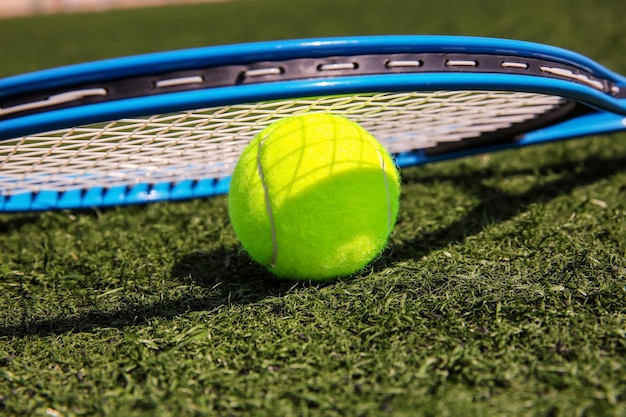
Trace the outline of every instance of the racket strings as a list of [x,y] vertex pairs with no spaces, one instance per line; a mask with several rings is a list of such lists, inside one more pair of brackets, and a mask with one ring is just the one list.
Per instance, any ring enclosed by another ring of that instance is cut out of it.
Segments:
[[186,180],[220,179],[230,175],[243,149],[256,134],[273,122],[282,118],[309,112],[330,112],[348,117],[370,131],[392,154],[432,148],[444,143],[470,141],[483,135],[543,117],[563,105],[567,101],[556,96],[517,92],[471,91],[441,91],[437,92],[408,92],[365,94],[295,99],[202,109],[173,114],[155,115],[145,118],[132,118],[29,136],[0,142],[0,195],[8,196],[27,192],[85,190],[96,187],[108,188],[120,186],[132,187],[137,184],[173,184]]

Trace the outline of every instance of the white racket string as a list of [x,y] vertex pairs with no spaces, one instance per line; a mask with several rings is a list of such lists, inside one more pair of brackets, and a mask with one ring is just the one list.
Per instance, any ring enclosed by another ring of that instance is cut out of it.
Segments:
[[141,183],[156,184],[229,177],[243,149],[258,132],[278,119],[308,112],[330,112],[348,117],[367,129],[392,153],[431,148],[442,143],[463,141],[529,121],[547,114],[562,106],[567,101],[557,96],[517,92],[479,91],[438,91],[365,94],[294,99],[201,109],[180,113],[125,119],[0,141],[0,196],[45,190],[63,191],[99,187],[131,186]]

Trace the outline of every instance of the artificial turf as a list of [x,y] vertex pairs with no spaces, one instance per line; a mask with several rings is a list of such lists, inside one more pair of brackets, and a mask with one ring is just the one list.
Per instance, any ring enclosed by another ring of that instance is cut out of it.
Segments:
[[[626,410],[626,133],[463,159],[402,171],[403,186],[399,218],[388,248],[370,267],[350,278],[323,284],[280,282],[249,260],[236,240],[227,216],[227,198],[77,212],[0,215],[0,414],[13,415],[302,416],[621,416]],[[237,0],[226,3],[0,20],[0,75],[113,56],[202,45],[294,37],[394,33],[437,33],[507,37],[553,44],[582,52],[617,71],[626,74],[626,35],[622,22],[626,7],[622,0],[594,2],[568,0],[512,2],[497,0],[462,1],[340,0],[329,1]]]

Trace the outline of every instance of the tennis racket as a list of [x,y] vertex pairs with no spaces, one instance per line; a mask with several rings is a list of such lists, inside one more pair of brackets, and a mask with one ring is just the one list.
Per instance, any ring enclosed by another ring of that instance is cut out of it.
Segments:
[[100,207],[203,197],[227,192],[231,173],[243,148],[261,129],[281,118],[308,112],[329,112],[344,115],[367,129],[387,147],[401,167],[461,157],[474,154],[626,129],[626,79],[581,55],[555,47],[513,40],[446,36],[379,36],[278,41],[200,48],[111,59],[17,75],[0,80],[0,212]]

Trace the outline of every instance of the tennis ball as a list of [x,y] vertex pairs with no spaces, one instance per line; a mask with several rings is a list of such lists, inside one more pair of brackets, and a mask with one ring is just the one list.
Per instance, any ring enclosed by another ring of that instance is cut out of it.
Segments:
[[281,119],[260,132],[244,150],[234,170],[231,181],[229,199],[229,213],[234,230],[242,245],[254,260],[265,266],[278,277],[288,279],[321,281],[350,275],[362,269],[384,249],[398,213],[400,178],[393,160],[380,143],[363,128],[343,117],[324,113],[311,113]]

